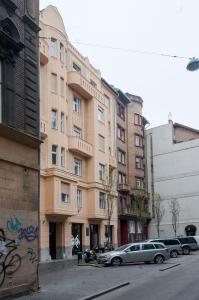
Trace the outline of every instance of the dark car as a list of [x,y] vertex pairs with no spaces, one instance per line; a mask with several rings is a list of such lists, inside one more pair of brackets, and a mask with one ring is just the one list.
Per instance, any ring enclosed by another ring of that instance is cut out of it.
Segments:
[[190,251],[193,250],[198,250],[199,248],[199,247],[196,240],[195,241],[194,237],[177,237],[177,240],[181,243],[182,251],[183,249],[183,254],[190,254]]
[[172,258],[176,258],[177,256],[182,254],[183,252],[181,244],[178,239],[151,239],[147,241],[150,242],[158,242],[163,243],[169,250],[171,259]]

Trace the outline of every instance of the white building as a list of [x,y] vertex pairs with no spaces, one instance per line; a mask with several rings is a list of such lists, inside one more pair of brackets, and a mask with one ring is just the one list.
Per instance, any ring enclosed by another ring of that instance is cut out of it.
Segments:
[[177,235],[186,235],[187,233],[185,229],[187,225],[192,225],[196,226],[196,234],[199,234],[199,131],[180,124],[175,123],[173,124],[171,120],[168,124],[147,130],[146,134],[147,152],[148,182],[148,190],[151,196],[150,207],[152,218],[149,228],[149,236],[152,238],[157,237],[157,231],[155,219],[153,217],[153,201],[155,193],[160,194],[165,211],[163,218],[160,225],[160,237],[169,237],[174,236],[174,233],[172,225],[172,219],[170,205],[172,199],[177,199],[180,206],[179,223]]

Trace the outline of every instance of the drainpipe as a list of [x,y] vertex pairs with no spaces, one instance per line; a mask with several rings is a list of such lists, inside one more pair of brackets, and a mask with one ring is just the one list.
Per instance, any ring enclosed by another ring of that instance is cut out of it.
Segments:
[[151,174],[151,187],[152,203],[152,216],[154,219],[155,215],[155,211],[154,196],[154,171],[153,156],[153,140],[152,133],[150,133],[150,158]]

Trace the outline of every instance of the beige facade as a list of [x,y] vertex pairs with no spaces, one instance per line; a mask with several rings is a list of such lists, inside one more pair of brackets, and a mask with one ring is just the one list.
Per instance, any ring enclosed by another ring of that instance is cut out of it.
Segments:
[[[107,223],[107,206],[103,180],[110,171],[114,173],[117,166],[115,154],[116,149],[115,142],[115,93],[112,89],[101,77],[100,71],[96,70],[90,63],[88,59],[82,56],[69,41],[64,26],[62,18],[56,8],[49,5],[40,15],[40,25],[41,29],[40,36],[41,108],[41,134],[43,141],[41,148],[41,202],[40,206],[41,220],[41,234],[40,245],[42,261],[60,258],[70,259],[77,250],[86,248],[103,247],[106,241],[105,230]],[[117,245],[117,193],[113,191],[114,209],[111,217],[112,243]]]

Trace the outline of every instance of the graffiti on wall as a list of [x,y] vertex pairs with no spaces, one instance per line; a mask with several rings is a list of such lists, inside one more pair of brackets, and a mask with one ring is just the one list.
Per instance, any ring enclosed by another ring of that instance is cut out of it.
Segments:
[[11,275],[17,272],[20,268],[22,264],[22,260],[26,258],[32,264],[37,262],[38,258],[36,253],[33,247],[26,248],[26,253],[22,254],[20,247],[24,242],[29,242],[27,243],[34,242],[39,236],[39,230],[38,226],[28,225],[30,226],[23,227],[22,221],[16,217],[9,217],[6,221],[7,234],[15,235],[16,238],[10,239],[6,234],[4,230],[0,228],[0,288],[5,281],[7,275]]
[[3,229],[0,229],[0,287],[4,282],[7,274],[11,275],[13,274],[20,268],[21,264],[21,257],[16,251],[19,245],[19,241],[17,239],[17,241],[6,238],[5,234]]

